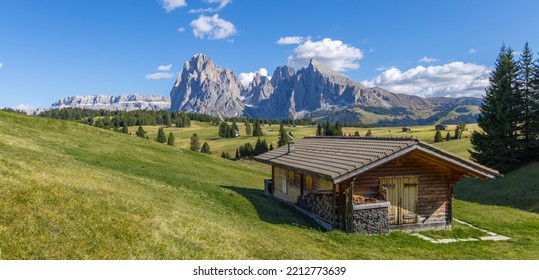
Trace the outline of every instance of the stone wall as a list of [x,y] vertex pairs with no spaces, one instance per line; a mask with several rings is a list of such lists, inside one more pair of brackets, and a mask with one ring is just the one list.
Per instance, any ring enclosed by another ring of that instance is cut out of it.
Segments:
[[298,202],[298,206],[318,216],[329,223],[333,223],[335,220],[333,213],[333,209],[332,205],[333,201],[333,196],[329,193],[309,193],[299,198]]
[[385,234],[389,232],[388,213],[388,209],[389,203],[386,202],[384,203],[363,204],[354,206],[353,223],[353,230],[355,233],[368,234]]

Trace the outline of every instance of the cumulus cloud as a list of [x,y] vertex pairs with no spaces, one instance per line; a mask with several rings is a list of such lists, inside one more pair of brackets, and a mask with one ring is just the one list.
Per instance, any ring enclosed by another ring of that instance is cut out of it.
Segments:
[[477,52],[478,51],[474,48],[472,48],[468,50],[468,53],[471,54],[476,54]]
[[252,72],[244,73],[240,73],[238,77],[240,80],[240,81],[244,88],[247,88],[248,86],[253,80],[257,73],[261,75],[262,76],[268,76],[268,72],[266,68],[260,68],[259,70]]
[[186,6],[187,6],[187,4],[185,0],[160,0],[161,6],[164,8],[166,12],[170,12],[178,8],[180,8]]
[[144,77],[147,79],[152,80],[165,79],[169,79],[173,77],[174,75],[173,73],[167,72],[155,72],[157,73],[148,74]]
[[300,36],[287,36],[285,37],[281,37],[278,41],[277,39],[276,44],[281,45],[296,44],[300,44],[306,41],[307,39],[307,38]]
[[167,64],[169,65],[162,65],[157,67],[157,70],[160,71],[167,71],[171,70],[172,66],[172,64]]
[[185,28],[184,27],[180,27],[179,29],[178,27],[178,32],[184,32],[185,30]]
[[359,49],[350,45],[346,44],[339,40],[333,40],[329,38],[326,38],[320,41],[314,41],[308,40],[298,46],[293,50],[293,54],[288,57],[288,63],[294,66],[302,67],[308,65],[309,61],[313,58],[336,71],[345,71],[359,68],[357,61],[363,58],[363,52]]
[[438,61],[439,59],[425,56],[421,58],[417,61],[420,62],[429,63]]
[[218,4],[218,6],[217,7],[201,8],[197,9],[193,9],[189,10],[189,13],[197,13],[212,12],[210,13],[216,12],[221,10],[231,3],[231,0],[202,0],[205,2],[209,4]]
[[3,67],[3,63],[0,62],[0,69],[4,68]]
[[218,14],[212,16],[208,16],[200,15],[198,19],[192,21],[190,25],[193,27],[193,34],[197,37],[203,39],[205,38],[214,40],[219,39],[224,39],[233,35],[236,33],[236,27],[232,23],[220,18]]
[[483,65],[479,65],[471,63],[453,62],[444,65],[427,67],[419,66],[408,70],[404,72],[395,67],[390,68],[371,80],[361,82],[368,86],[377,86],[396,93],[403,93],[416,95],[424,97],[441,96],[461,97],[466,96],[480,97],[484,94],[485,90],[489,83],[489,76],[491,69]]

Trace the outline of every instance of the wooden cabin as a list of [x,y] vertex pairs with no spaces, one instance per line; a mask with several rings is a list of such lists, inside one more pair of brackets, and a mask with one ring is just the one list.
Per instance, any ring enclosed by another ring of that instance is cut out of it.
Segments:
[[435,128],[437,130],[447,130],[448,128],[448,126],[446,125],[438,124],[440,125],[436,125]]
[[402,132],[409,132],[412,130],[408,127],[402,127]]
[[337,228],[352,232],[371,234],[386,233],[390,230],[409,230],[443,228],[451,228],[452,214],[453,186],[464,176],[485,179],[494,178],[500,174],[494,170],[444,151],[420,141],[412,139],[337,137],[307,137],[301,140],[255,157],[255,160],[272,165],[272,175],[271,182],[267,187],[266,192],[275,197],[293,204],[329,228]]

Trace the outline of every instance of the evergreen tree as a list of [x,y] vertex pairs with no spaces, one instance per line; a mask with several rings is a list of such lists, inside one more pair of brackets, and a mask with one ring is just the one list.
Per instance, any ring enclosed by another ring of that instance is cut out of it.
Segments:
[[200,149],[199,138],[197,134],[195,133],[194,133],[191,138],[190,141],[190,150],[194,151],[198,151]]
[[271,142],[269,148],[270,151],[274,149],[273,145]]
[[522,106],[522,112],[520,116],[519,122],[521,126],[522,143],[523,149],[522,158],[526,160],[534,156],[536,147],[535,143],[539,133],[537,125],[538,120],[536,110],[538,109],[537,88],[534,88],[534,66],[533,55],[531,50],[526,42],[518,63],[518,83],[520,91]]
[[471,136],[471,141],[474,151],[470,151],[472,159],[480,163],[503,172],[509,171],[517,166],[519,162],[519,156],[518,129],[517,125],[520,119],[520,99],[518,94],[517,81],[516,77],[517,73],[516,63],[513,57],[513,51],[503,45],[495,64],[495,68],[491,73],[485,97],[481,106],[481,113],[477,120],[482,132],[474,131]]
[[240,131],[238,126],[236,122],[237,121],[233,121],[231,128],[232,130],[233,137],[236,137],[236,133],[239,133]]
[[256,136],[263,136],[263,132],[260,124],[258,120],[255,120],[254,124],[253,125],[253,134],[251,135]]
[[210,154],[211,154],[211,150],[209,144],[206,142],[204,142],[200,151],[201,153]]
[[436,130],[436,132],[434,138],[434,142],[443,142],[443,138],[441,133],[440,130]]
[[323,134],[322,127],[319,123],[317,126],[316,132],[316,136],[322,136]]
[[137,128],[136,136],[140,137],[141,138],[145,138],[146,134],[146,133],[142,127],[142,126],[139,125],[138,130]]
[[372,135],[372,131],[369,129],[366,134],[365,137],[371,137]]
[[173,133],[171,131],[168,136],[167,143],[168,145],[173,146],[175,145],[175,137]]
[[122,127],[122,133],[127,134],[129,133],[127,125],[124,123]]
[[167,142],[167,138],[163,128],[161,128],[163,127],[159,128],[157,136],[157,142],[161,143],[165,143]]
[[451,139],[451,137],[449,132],[447,132],[445,139],[446,141],[450,141]]
[[358,136],[359,138],[360,135],[358,131],[355,131],[354,136]]
[[170,127],[172,123],[171,118],[171,116],[169,112],[165,112],[163,116],[163,124],[167,126],[168,127]]
[[228,152],[224,152],[224,150],[221,155],[222,158],[227,159],[231,159],[230,154]]
[[239,147],[236,151],[235,159],[236,158],[240,158]]
[[245,123],[245,130],[246,134],[244,134],[248,136],[252,135],[253,131],[251,123],[247,120]]
[[182,118],[181,117],[177,117],[179,118],[175,119],[175,123],[176,127],[184,127],[184,123]]
[[259,136],[255,145],[253,154],[256,156],[257,155],[259,155],[269,151],[266,140],[267,139],[261,140]]
[[278,147],[280,147],[288,144],[289,142],[289,138],[285,128],[284,128],[283,124],[280,125],[279,134]]
[[335,123],[334,130],[332,134],[332,135],[337,136],[343,136],[342,126],[338,120]]

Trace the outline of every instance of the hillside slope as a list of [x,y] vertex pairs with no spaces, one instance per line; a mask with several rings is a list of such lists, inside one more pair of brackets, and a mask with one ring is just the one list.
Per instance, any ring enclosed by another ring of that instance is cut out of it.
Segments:
[[539,215],[505,207],[496,207],[456,201],[456,217],[468,221],[473,221],[488,229],[514,238],[512,242],[482,242],[435,245],[404,233],[397,232],[380,236],[349,235],[340,231],[322,232],[288,207],[262,195],[261,188],[262,182],[269,174],[227,160],[182,150],[142,139],[71,122],[0,112],[0,249],[0,259],[466,259],[539,259]]

